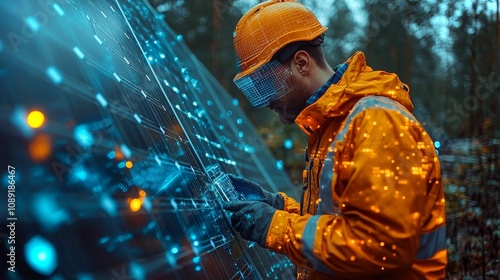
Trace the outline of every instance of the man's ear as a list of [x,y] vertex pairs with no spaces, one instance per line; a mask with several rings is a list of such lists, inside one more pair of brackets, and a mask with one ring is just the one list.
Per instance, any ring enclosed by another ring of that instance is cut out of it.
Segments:
[[298,72],[303,76],[308,74],[311,68],[311,63],[312,58],[310,56],[307,52],[303,50],[298,50],[295,54],[293,58],[293,63],[296,65],[293,67],[297,67]]

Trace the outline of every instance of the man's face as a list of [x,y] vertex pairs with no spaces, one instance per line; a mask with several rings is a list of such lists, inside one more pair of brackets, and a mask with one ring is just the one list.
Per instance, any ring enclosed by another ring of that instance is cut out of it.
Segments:
[[297,77],[296,73],[289,78],[292,79],[292,83],[296,83],[296,85],[290,92],[279,98],[271,102],[270,103],[269,108],[277,113],[281,122],[286,125],[293,124],[296,118],[302,111],[306,106],[306,101],[310,96],[310,92],[308,95],[307,89],[302,80]]

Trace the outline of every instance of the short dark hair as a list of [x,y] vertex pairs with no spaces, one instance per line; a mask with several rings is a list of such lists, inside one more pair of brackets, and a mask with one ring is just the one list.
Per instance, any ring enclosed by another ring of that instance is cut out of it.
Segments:
[[273,56],[271,60],[277,60],[282,63],[290,63],[295,53],[301,50],[305,51],[313,58],[320,68],[325,69],[327,68],[327,65],[321,45],[324,39],[324,34],[322,34],[314,39],[310,41],[300,41],[291,43],[287,45],[281,49]]

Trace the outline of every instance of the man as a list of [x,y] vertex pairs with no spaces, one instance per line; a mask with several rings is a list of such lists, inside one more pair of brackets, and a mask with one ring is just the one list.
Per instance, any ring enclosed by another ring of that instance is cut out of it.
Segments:
[[308,146],[304,176],[304,191],[300,204],[283,193],[272,194],[246,179],[230,176],[235,189],[245,195],[248,200],[225,203],[224,208],[232,212],[231,223],[241,236],[275,252],[287,255],[298,268],[298,279],[444,279],[446,263],[445,203],[439,163],[432,141],[421,125],[411,113],[413,106],[409,97],[409,87],[400,81],[397,75],[381,71],[374,71],[366,64],[364,54],[358,51],[344,63],[333,69],[327,65],[320,46],[326,29],[307,8],[292,0],[261,2],[243,16],[236,27],[234,35],[234,45],[238,63],[238,73],[233,80],[255,107],[268,107],[275,111],[284,124],[296,123],[308,136]]

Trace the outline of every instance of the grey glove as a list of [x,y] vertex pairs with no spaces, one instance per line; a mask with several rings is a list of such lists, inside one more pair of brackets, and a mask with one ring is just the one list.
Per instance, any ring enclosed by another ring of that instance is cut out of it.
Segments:
[[239,232],[244,239],[257,242],[260,246],[265,248],[266,242],[266,238],[273,216],[277,210],[273,207],[262,202],[250,201],[235,201],[224,203],[223,208],[234,213],[231,216],[231,223],[234,229]]
[[240,193],[244,196],[246,200],[264,202],[273,207],[279,210],[284,210],[284,198],[278,193],[272,193],[265,190],[261,186],[254,182],[241,177],[238,177],[231,174],[227,174],[230,180],[236,191]]

